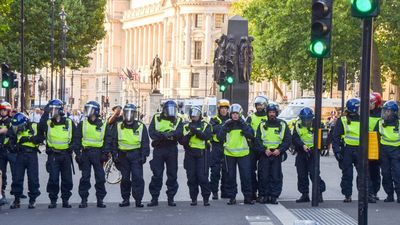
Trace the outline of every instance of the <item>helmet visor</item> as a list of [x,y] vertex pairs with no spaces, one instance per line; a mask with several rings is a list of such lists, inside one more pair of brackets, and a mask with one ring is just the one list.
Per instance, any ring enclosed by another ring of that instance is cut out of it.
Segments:
[[302,127],[303,126],[310,127],[312,126],[313,118],[301,118]]
[[230,109],[230,113],[236,113],[240,114],[242,109],[241,109],[240,105],[235,105],[237,104],[233,105],[232,105]]
[[129,122],[131,122],[135,120],[136,118],[136,110],[132,109],[124,109],[123,112],[123,117],[124,121]]
[[266,106],[268,104],[268,100],[264,97],[259,96],[255,98],[254,103],[255,105],[260,104]]
[[50,108],[49,115],[52,119],[54,117],[60,115],[60,107],[56,106],[54,106],[50,105],[49,108]]
[[163,110],[164,116],[169,117],[176,117],[177,115],[177,108],[173,106],[165,106]]
[[190,115],[188,116],[193,117],[200,117],[202,113],[201,112],[198,108],[192,108],[190,111]]
[[395,120],[397,117],[397,115],[393,110],[389,109],[382,109],[382,113],[381,116],[383,120],[388,121]]
[[88,104],[86,105],[85,106],[84,111],[84,115],[87,117],[91,117],[95,112],[95,106],[93,105]]

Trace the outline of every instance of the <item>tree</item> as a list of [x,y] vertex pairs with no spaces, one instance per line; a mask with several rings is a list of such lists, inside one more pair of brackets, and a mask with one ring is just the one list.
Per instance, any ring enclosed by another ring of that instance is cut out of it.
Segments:
[[[66,20],[69,28],[67,35],[67,66],[73,69],[77,69],[88,66],[90,58],[89,54],[93,51],[98,41],[102,39],[105,35],[104,24],[106,0],[65,0],[55,2],[55,69],[59,70],[61,63],[60,50],[61,42],[61,22],[58,14],[63,6],[67,14]],[[51,5],[50,1],[36,0],[25,1],[25,63],[25,75],[34,74],[36,69],[41,69],[50,65],[51,21]],[[20,72],[20,0],[5,0],[10,2],[10,9],[7,13],[8,17],[0,17],[0,21],[4,18],[4,26],[8,29],[2,33],[0,28],[0,61],[4,61],[10,64],[13,70]],[[30,96],[27,92],[25,96]],[[25,102],[29,102],[28,98]]]
[[[310,39],[311,4],[306,4],[301,0],[243,0],[234,4],[234,12],[240,14],[249,20],[249,31],[255,38],[254,44],[256,61],[260,63],[262,68],[270,73],[272,77],[278,77],[287,82],[298,80],[303,88],[312,89],[315,71],[315,61],[308,55],[308,47]],[[334,1],[332,41],[332,59],[325,59],[324,73],[327,78],[331,74],[332,62],[336,68],[341,62],[347,62],[349,79],[358,79],[360,65],[361,45],[361,21],[350,16],[350,4],[346,1]],[[397,78],[400,71],[399,60],[400,49],[395,41],[400,29],[398,23],[400,15],[396,13],[400,10],[398,1],[388,0],[383,3],[381,16],[377,17],[375,39],[376,47],[374,53],[374,67],[378,68],[372,71],[373,89],[380,91],[380,68],[384,68]],[[253,79],[258,81],[268,77],[268,75],[253,73]]]

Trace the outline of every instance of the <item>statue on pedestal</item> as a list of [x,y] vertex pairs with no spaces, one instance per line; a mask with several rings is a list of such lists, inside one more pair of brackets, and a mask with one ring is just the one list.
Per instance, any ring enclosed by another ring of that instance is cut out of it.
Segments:
[[160,90],[157,89],[159,84],[160,80],[162,77],[161,65],[162,63],[158,55],[156,55],[152,62],[150,69],[151,69],[151,89],[153,90],[152,93],[160,93]]

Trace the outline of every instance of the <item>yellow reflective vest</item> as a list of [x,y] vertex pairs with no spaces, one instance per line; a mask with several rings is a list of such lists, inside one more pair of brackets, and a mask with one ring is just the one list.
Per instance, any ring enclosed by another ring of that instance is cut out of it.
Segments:
[[92,124],[86,119],[82,121],[82,146],[85,148],[91,148],[89,147],[95,148],[99,148],[103,147],[106,127],[106,123],[102,123],[104,124],[99,129],[97,125]]
[[166,132],[175,131],[181,121],[181,118],[179,117],[177,117],[177,121],[174,123],[171,122],[171,121],[163,119],[160,117],[160,113],[158,113],[154,115],[155,129],[157,131],[162,132]]
[[307,129],[307,127],[302,126],[300,120],[298,120],[295,125],[295,128],[297,133],[302,141],[308,148],[312,148],[314,144],[313,141],[313,137],[314,137],[312,129]]
[[[202,140],[195,135],[194,135],[190,138],[189,143],[189,147],[190,147],[194,149],[205,150],[206,148],[206,140]],[[197,130],[204,132],[206,129],[208,125],[208,123],[204,121],[201,122],[201,127],[198,127]],[[189,125],[190,124],[185,124],[183,128],[183,134],[184,136],[188,134],[190,132]]]
[[250,115],[251,121],[250,125],[253,129],[255,131],[255,135],[256,135],[258,127],[259,127],[259,125],[262,121],[266,121],[268,119],[267,115],[263,116],[258,116],[254,113],[255,114]]
[[380,142],[382,145],[391,146],[397,147],[400,146],[400,135],[399,128],[396,129],[396,126],[383,126],[383,120],[379,120],[378,125],[379,123],[379,131],[381,138],[380,137]]
[[119,122],[117,123],[118,141],[118,149],[122,150],[123,151],[128,151],[137,150],[141,148],[141,143],[143,130],[144,126],[141,122],[139,126],[135,131],[133,129],[129,128],[124,128],[123,126],[123,122]]
[[340,119],[343,125],[344,133],[342,136],[342,138],[346,144],[347,145],[355,146],[359,146],[360,128],[360,122],[358,121],[351,121],[351,123],[349,125],[348,122],[347,117],[344,116],[340,118]]
[[285,131],[286,127],[286,123],[282,121],[280,121],[280,127],[269,127],[265,128],[265,125],[266,121],[265,121],[260,124],[261,138],[264,147],[270,149],[274,149],[278,148],[281,144],[284,138]]
[[241,134],[241,130],[239,129],[234,129],[236,130],[232,130],[226,134],[226,140],[224,144],[224,154],[228,156],[235,157],[243,157],[248,155],[249,153],[249,146],[246,138]]
[[72,139],[72,133],[73,127],[72,120],[68,118],[66,118],[66,122],[62,124],[54,124],[53,127],[50,126],[52,122],[51,122],[50,118],[47,122],[47,134],[46,138],[47,144],[50,148],[52,148],[56,150],[68,150],[70,144]]
[[[32,123],[31,125],[33,132],[33,134],[31,133],[29,129],[25,129],[24,131],[20,132],[17,133],[17,143],[19,143],[21,138],[23,137],[27,137],[29,138],[33,136],[37,135],[37,125],[36,123]],[[36,148],[38,147],[38,145],[33,143],[34,142],[25,142],[20,145],[27,147]]]

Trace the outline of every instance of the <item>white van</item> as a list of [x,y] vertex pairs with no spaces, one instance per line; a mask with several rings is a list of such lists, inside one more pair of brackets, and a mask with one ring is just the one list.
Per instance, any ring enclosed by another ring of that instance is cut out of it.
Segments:
[[[315,98],[313,97],[303,97],[305,98],[296,99],[290,102],[288,106],[284,109],[282,111],[278,117],[279,118],[287,122],[288,123],[294,120],[298,117],[300,110],[305,107],[309,107],[313,109],[315,112]],[[341,99],[322,98],[322,106],[321,121],[325,120],[330,116],[330,112],[334,110],[338,113],[341,109]]]

